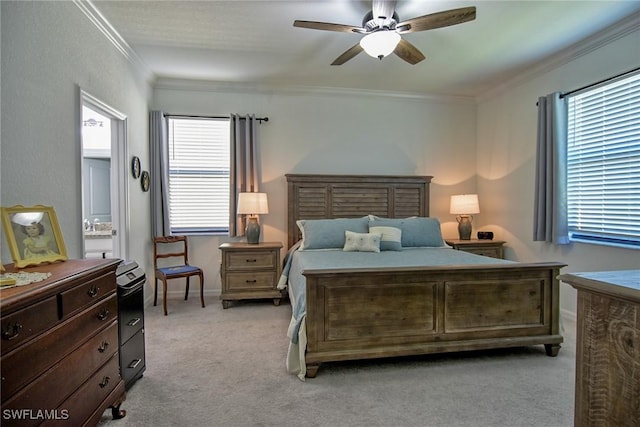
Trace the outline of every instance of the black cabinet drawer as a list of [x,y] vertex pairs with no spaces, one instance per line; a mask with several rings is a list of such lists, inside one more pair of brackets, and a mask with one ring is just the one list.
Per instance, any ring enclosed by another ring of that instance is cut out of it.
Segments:
[[120,347],[120,360],[121,374],[124,381],[126,389],[129,389],[132,384],[141,376],[145,369],[145,342],[144,329],[140,330],[125,343]]

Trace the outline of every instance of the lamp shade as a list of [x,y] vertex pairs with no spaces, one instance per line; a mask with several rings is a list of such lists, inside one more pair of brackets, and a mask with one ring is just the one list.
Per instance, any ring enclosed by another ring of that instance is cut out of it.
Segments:
[[367,35],[361,39],[360,44],[367,54],[375,58],[381,59],[394,51],[401,38],[399,34],[394,31],[388,30],[380,30]]
[[451,196],[450,207],[450,213],[458,215],[469,215],[476,214],[480,213],[479,206],[478,198],[477,194],[465,194],[461,195],[455,195]]
[[245,193],[239,193],[238,202],[237,213],[240,214],[256,215],[259,214],[268,214],[268,208],[267,193],[261,193],[247,192]]

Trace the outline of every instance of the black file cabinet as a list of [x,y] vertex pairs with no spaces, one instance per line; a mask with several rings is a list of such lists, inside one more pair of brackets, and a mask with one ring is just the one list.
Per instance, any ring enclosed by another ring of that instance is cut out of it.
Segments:
[[125,383],[125,387],[127,391],[142,376],[145,369],[144,304],[144,285],[147,279],[144,272],[135,261],[123,261],[116,272],[118,287],[118,302],[120,366],[121,375]]

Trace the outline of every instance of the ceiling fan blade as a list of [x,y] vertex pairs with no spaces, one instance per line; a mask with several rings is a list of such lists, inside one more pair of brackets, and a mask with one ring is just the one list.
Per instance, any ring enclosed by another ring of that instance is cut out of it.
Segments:
[[331,65],[341,65],[343,64],[354,57],[358,54],[364,50],[358,42],[357,44],[353,46],[342,54],[331,63]]
[[321,30],[340,32],[355,33],[363,33],[367,31],[364,28],[347,25],[330,23],[311,21],[295,20],[293,25],[296,27],[312,29]]
[[476,16],[476,7],[467,7],[435,13],[414,18],[397,24],[396,29],[397,32],[402,34],[433,29],[454,25],[474,20]]
[[402,59],[411,64],[414,65],[420,62],[426,58],[414,45],[407,41],[403,39],[401,39],[394,51],[395,54]]

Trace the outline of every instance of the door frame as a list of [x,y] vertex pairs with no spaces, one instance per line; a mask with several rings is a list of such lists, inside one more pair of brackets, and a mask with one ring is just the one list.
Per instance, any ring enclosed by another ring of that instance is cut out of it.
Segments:
[[[113,254],[114,258],[128,259],[129,214],[128,203],[129,199],[128,190],[128,169],[127,154],[128,150],[127,131],[127,116],[80,88],[80,119],[79,123],[80,135],[80,150],[81,176],[83,176],[83,170],[82,111],[82,107],[85,106],[109,118],[111,127],[111,207],[113,235]],[[82,241],[82,258],[85,253],[85,240],[83,236]],[[81,193],[84,198],[84,184],[81,179]]]

